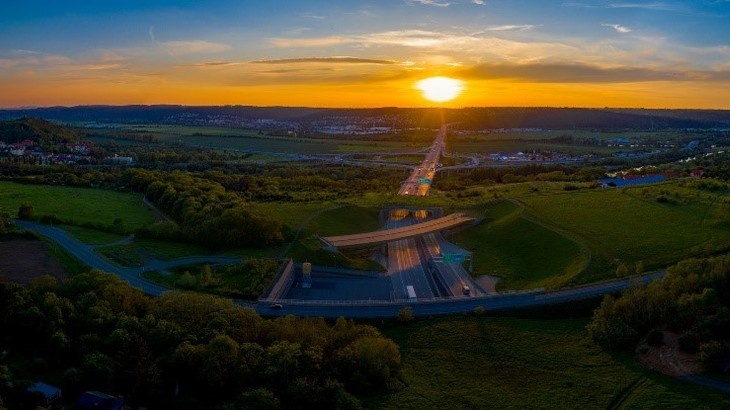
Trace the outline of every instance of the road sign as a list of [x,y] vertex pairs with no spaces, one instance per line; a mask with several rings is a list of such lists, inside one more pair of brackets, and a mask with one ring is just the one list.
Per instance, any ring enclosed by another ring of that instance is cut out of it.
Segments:
[[443,262],[449,264],[453,264],[460,263],[464,262],[465,258],[465,254],[455,253],[445,253],[443,256]]
[[427,178],[419,178],[419,184],[430,184],[431,182],[431,180]]

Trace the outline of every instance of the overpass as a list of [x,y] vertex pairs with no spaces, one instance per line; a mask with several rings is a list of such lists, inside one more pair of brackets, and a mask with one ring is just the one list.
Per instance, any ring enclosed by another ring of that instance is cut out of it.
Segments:
[[328,246],[337,248],[350,247],[357,247],[380,244],[403,239],[410,238],[451,228],[463,224],[474,221],[475,219],[460,213],[455,213],[443,217],[420,223],[403,227],[356,234],[338,236],[322,237],[321,240]]

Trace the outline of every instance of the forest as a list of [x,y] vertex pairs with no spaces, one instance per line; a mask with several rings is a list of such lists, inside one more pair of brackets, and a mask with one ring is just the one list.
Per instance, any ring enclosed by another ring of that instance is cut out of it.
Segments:
[[724,255],[713,258],[685,260],[669,268],[664,279],[652,283],[645,287],[636,287],[615,298],[607,295],[595,313],[587,329],[594,341],[608,348],[632,350],[639,344],[662,345],[664,331],[679,333],[679,345],[682,350],[695,354],[709,370],[720,371],[730,362],[730,351],[725,344],[730,335],[730,256]]
[[0,371],[0,408],[31,408],[34,398],[24,390],[41,375],[47,377],[44,381],[59,386],[72,403],[85,390],[99,390],[123,396],[127,404],[155,408],[183,409],[212,408],[360,408],[363,395],[387,391],[397,386],[402,361],[398,347],[373,327],[342,319],[329,324],[322,319],[297,319],[291,316],[265,321],[251,309],[243,308],[226,299],[193,293],[170,292],[158,298],[149,298],[114,276],[98,271],[90,271],[59,282],[50,276],[40,277],[27,287],[0,280],[0,345],[6,356]]

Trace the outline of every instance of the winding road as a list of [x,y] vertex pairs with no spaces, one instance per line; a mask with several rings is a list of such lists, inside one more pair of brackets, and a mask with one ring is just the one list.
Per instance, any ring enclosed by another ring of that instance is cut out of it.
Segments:
[[216,256],[193,256],[166,261],[152,260],[140,267],[121,267],[110,262],[95,252],[95,246],[84,244],[64,230],[54,226],[44,225],[28,221],[14,220],[15,224],[23,229],[35,232],[54,241],[72,255],[91,268],[111,273],[128,282],[133,286],[152,296],[158,296],[170,289],[143,278],[141,274],[146,271],[160,271],[180,266],[203,263],[225,263],[229,264],[240,262],[242,258],[236,258]]

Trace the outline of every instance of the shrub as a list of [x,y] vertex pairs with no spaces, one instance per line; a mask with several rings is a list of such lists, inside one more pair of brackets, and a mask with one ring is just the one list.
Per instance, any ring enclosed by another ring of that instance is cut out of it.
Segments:
[[699,359],[708,370],[716,370],[721,368],[726,349],[724,345],[717,341],[710,341],[700,345],[698,356]]
[[660,330],[656,329],[652,329],[649,333],[647,337],[647,344],[651,346],[659,346],[663,344],[664,333]]
[[679,337],[678,342],[680,349],[686,352],[691,353],[696,353],[699,348],[699,339],[696,333],[690,332],[683,335]]
[[18,219],[25,220],[29,220],[33,219],[34,215],[34,209],[32,205],[32,204],[25,202],[20,205],[18,212]]
[[411,307],[405,307],[399,311],[396,316],[396,321],[401,323],[405,323],[410,322],[414,319],[414,316]]

